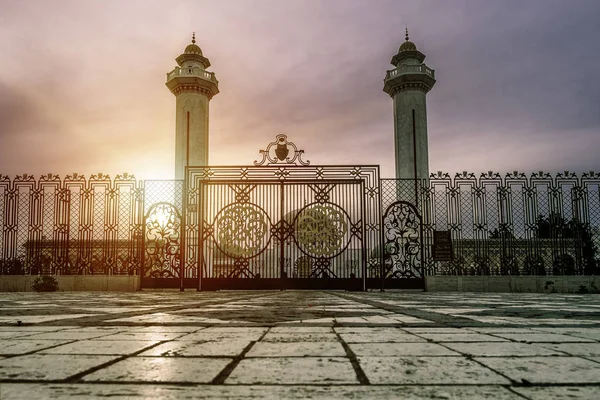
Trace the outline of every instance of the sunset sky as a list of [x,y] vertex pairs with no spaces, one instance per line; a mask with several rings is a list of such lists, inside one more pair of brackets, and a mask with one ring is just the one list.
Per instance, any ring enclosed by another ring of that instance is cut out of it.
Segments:
[[166,75],[176,64],[175,59],[190,41],[192,30],[220,83],[220,93],[212,99],[210,114],[210,164],[249,164],[260,156],[258,152],[280,133],[287,134],[313,164],[381,164],[383,177],[393,177],[393,101],[381,89],[390,60],[404,39],[404,25],[408,25],[411,39],[427,57],[425,63],[436,71],[437,84],[427,96],[431,171],[581,171],[600,170],[600,6],[599,0],[432,1],[418,0],[278,0],[164,1],[0,0],[0,174],[90,173],[132,173],[143,179],[173,178],[174,160],[175,98],[165,86]]

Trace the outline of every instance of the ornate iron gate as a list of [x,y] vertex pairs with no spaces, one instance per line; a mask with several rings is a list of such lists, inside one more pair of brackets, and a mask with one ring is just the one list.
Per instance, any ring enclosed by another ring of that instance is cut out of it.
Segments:
[[189,167],[187,173],[188,192],[185,221],[199,228],[188,236],[196,236],[197,240],[186,239],[186,252],[197,257],[186,256],[186,265],[194,264],[199,270],[196,287],[200,290],[235,289],[335,289],[364,290],[368,287],[379,286],[379,259],[371,254],[379,242],[379,166],[312,166],[302,159],[303,151],[287,140],[286,135],[280,135],[261,152],[263,159],[245,167]]

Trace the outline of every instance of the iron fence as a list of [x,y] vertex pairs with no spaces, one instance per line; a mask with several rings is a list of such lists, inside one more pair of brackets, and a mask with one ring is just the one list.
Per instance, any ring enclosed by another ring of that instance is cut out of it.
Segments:
[[[376,202],[368,206],[382,215],[391,205],[400,200],[413,204],[419,214],[422,229],[419,233],[422,252],[416,259],[423,264],[425,275],[585,275],[598,273],[600,266],[600,174],[591,172],[578,175],[567,172],[554,175],[539,172],[531,174],[465,173],[453,175],[438,173],[423,181],[383,179],[371,186]],[[177,276],[196,277],[198,252],[198,217],[195,212],[183,212],[184,181],[141,181],[128,174],[119,175],[112,179],[101,173],[88,178],[74,173],[63,178],[50,174],[37,179],[27,174],[12,179],[0,175],[0,274],[141,274],[145,262],[147,276],[173,277]],[[379,247],[376,243],[381,224],[374,220],[365,222],[369,275],[378,277]],[[434,231],[449,231],[452,239],[452,261],[434,261],[432,255]],[[189,188],[186,204],[197,203],[198,188]],[[184,242],[167,243],[178,234]],[[160,203],[164,210],[158,213],[154,207]]]
[[56,175],[49,174],[36,179],[30,175],[21,175],[12,180],[5,176],[0,177],[0,274],[137,274],[143,258],[142,239],[144,181],[136,181],[132,175],[127,174],[119,175],[112,179],[103,174],[95,174],[88,179],[78,174],[69,175],[62,179]]
[[[382,210],[386,210],[392,203],[401,200],[414,204],[422,217],[422,230],[423,263],[426,275],[590,275],[598,273],[600,266],[600,174],[591,172],[578,175],[568,172],[551,175],[542,171],[528,175],[517,172],[502,175],[492,172],[484,173],[478,176],[472,173],[463,172],[452,177],[443,173],[432,174],[428,180],[399,180],[385,179],[381,181]],[[449,231],[452,239],[452,259],[448,261],[434,261],[432,254],[434,231]]]

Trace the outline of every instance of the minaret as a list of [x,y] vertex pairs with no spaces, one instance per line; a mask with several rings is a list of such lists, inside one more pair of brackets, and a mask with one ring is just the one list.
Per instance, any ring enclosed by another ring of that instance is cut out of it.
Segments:
[[182,55],[176,58],[178,66],[168,73],[166,85],[176,97],[176,130],[175,153],[175,179],[184,179],[186,166],[201,166],[208,165],[209,137],[209,100],[218,93],[218,82],[213,72],[205,71],[210,65],[209,60],[205,57],[196,42],[194,33],[192,37],[192,43],[186,47]]
[[396,178],[401,179],[425,179],[429,178],[427,124],[426,105],[426,94],[436,83],[434,71],[424,64],[425,55],[417,50],[416,45],[409,40],[407,28],[405,40],[400,47],[398,53],[392,58],[391,62],[396,68],[388,71],[384,80],[384,86],[383,90],[393,98],[394,112],[395,152]]

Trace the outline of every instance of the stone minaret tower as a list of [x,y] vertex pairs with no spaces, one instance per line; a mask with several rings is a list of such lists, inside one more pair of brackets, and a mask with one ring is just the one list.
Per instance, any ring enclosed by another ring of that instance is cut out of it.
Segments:
[[388,71],[384,80],[384,86],[383,90],[393,98],[394,112],[395,152],[396,179],[425,179],[429,178],[427,124],[426,103],[426,94],[436,83],[434,71],[424,64],[425,55],[417,50],[416,45],[409,40],[407,28],[405,40],[400,47],[398,53],[390,61],[396,68]]
[[209,60],[203,56],[201,49],[196,43],[195,33],[192,37],[192,42],[176,60],[179,65],[167,74],[167,80],[166,85],[176,97],[176,132],[175,155],[175,179],[184,179],[186,166],[203,166],[208,165],[209,137],[209,100],[218,93],[218,82],[213,72],[205,71],[210,65]]

